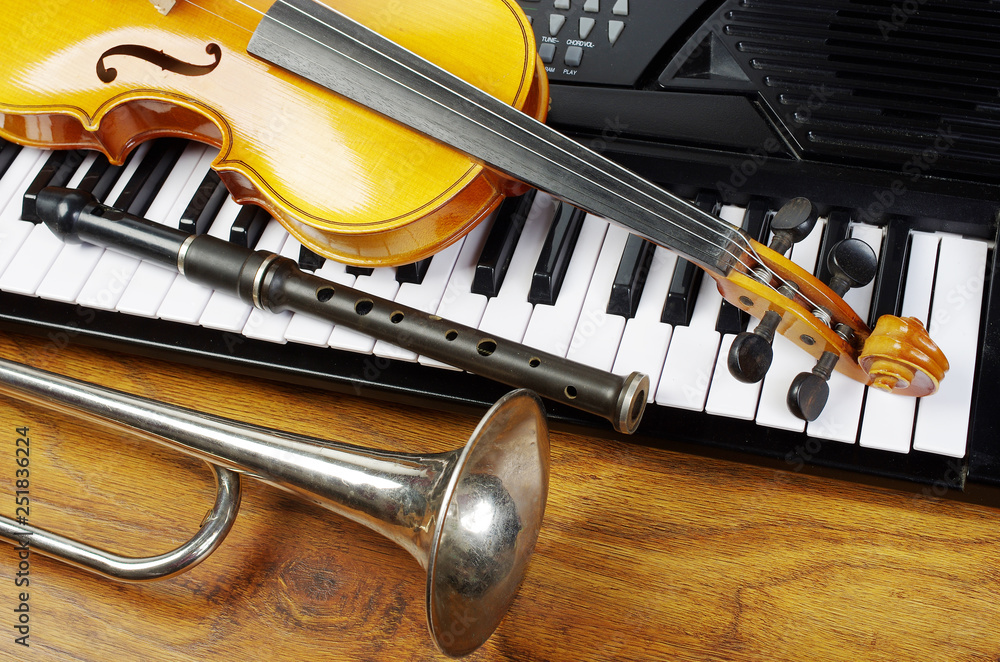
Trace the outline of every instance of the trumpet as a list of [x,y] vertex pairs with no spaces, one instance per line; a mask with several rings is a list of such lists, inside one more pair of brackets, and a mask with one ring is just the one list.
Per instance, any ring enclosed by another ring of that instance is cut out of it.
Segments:
[[431,638],[442,652],[455,658],[472,652],[489,638],[507,611],[523,579],[543,519],[549,478],[547,422],[538,396],[526,389],[509,392],[486,413],[463,448],[436,454],[395,453],[297,435],[206,414],[0,359],[0,393],[177,449],[206,461],[216,473],[216,502],[197,533],[187,542],[168,553],[142,558],[124,557],[0,516],[0,538],[17,545],[28,543],[33,550],[102,576],[129,582],[168,578],[199,564],[223,542],[239,511],[241,474],[248,474],[362,524],[402,546],[426,571],[426,617]]

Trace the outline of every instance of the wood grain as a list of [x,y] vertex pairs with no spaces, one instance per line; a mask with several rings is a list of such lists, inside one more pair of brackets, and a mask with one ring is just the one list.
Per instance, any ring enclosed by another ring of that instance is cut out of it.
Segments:
[[[562,433],[552,433],[552,484],[545,524],[525,584],[497,633],[471,660],[962,660],[1000,660],[998,511]],[[37,555],[30,559],[30,649],[13,644],[16,556],[12,547],[0,547],[0,656],[12,660],[439,660],[424,626],[424,573],[406,553],[375,534],[254,480],[246,480],[243,514],[219,552],[187,574],[161,582],[127,585],[106,581]],[[132,555],[163,551],[182,541],[210,506],[213,481],[203,465],[175,452],[88,429],[71,418],[0,399],[0,513],[13,515],[14,427],[31,426],[31,523]],[[47,340],[0,335],[0,356],[206,411],[297,432],[405,451],[442,451],[462,444],[475,425],[474,419],[347,397],[72,346],[55,351]]]

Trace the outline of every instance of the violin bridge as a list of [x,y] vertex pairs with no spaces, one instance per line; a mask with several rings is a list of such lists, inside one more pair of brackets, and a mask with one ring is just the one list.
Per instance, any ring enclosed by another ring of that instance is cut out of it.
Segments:
[[151,0],[152,4],[157,10],[157,11],[163,15],[167,15],[174,6],[175,4],[175,0]]

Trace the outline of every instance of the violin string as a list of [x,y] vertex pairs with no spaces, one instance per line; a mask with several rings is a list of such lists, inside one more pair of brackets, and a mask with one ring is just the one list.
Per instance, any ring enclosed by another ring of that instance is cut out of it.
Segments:
[[[751,273],[757,268],[763,268],[771,278],[778,281],[782,285],[788,285],[787,281],[764,264],[762,259],[757,252],[741,233],[734,233],[745,245],[741,247],[756,259],[757,265],[749,264],[743,259],[743,255],[738,255],[732,252],[727,245],[716,243],[697,234],[692,230],[677,224],[657,211],[645,208],[632,199],[622,196],[625,200],[659,219],[669,225],[673,225],[709,243],[727,254]],[[555,167],[566,171],[573,175],[584,179],[595,186],[600,185],[570,170],[566,164],[548,158],[522,145],[509,136],[484,126],[473,118],[463,115],[460,111],[447,107],[434,99],[428,97],[418,90],[403,85],[397,81],[392,81],[406,89],[411,93],[418,95],[450,112],[455,114],[504,140],[531,152],[537,156],[547,160]],[[332,46],[300,31],[296,28],[273,18],[268,18],[277,24],[315,43],[320,47],[351,61],[367,69],[373,74],[385,77],[383,73],[339,51]],[[376,50],[369,44],[360,41],[344,33],[336,27],[293,6],[282,0],[277,0],[283,5],[318,23],[326,28],[335,32],[343,38],[352,41],[365,49],[373,52],[380,56],[392,59],[391,57]],[[603,172],[641,196],[648,198],[655,203],[659,202],[649,194],[622,181],[604,167]],[[709,226],[692,214],[682,214],[689,220],[709,231],[717,235],[722,236],[719,231]],[[222,20],[236,25],[234,22],[200,5],[194,0],[182,0]],[[487,107],[482,106],[471,99],[466,100],[517,130],[521,128],[511,124],[503,117],[495,114]],[[534,136],[541,138],[549,146],[572,160],[580,160],[575,155],[550,142],[539,136]],[[241,6],[262,17],[266,17],[266,13],[250,5],[242,0],[228,0]],[[404,63],[394,59],[395,63],[405,68],[436,86],[437,82],[427,78],[421,73],[410,68]],[[821,307],[803,293],[797,295],[814,309]],[[761,282],[765,287],[780,294],[774,284]],[[595,160],[599,163],[607,160],[594,153]]]

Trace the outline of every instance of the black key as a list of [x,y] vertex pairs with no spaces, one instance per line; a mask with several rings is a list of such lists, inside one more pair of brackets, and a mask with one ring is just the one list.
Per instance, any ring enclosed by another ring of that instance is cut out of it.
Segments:
[[3,177],[23,147],[15,143],[0,140],[0,177]]
[[22,200],[22,219],[35,223],[39,222],[35,209],[35,204],[38,192],[48,186],[62,187],[67,184],[80,166],[86,154],[81,151],[75,151],[59,150],[52,153],[27,189]]
[[[104,154],[99,153],[78,186],[79,189],[93,193],[98,200],[105,201],[125,166],[113,166]],[[131,154],[126,161],[126,164],[132,158]]]
[[[661,316],[661,321],[675,326],[682,325],[689,325],[704,270],[685,260],[679,259],[675,267],[665,304]],[[717,214],[722,202],[716,194],[704,193],[697,196],[695,200],[695,205],[711,214]]]
[[477,264],[471,290],[475,293],[494,298],[500,290],[513,254],[536,195],[537,190],[531,189],[524,195],[513,198],[507,198],[498,209],[494,224],[490,231]]
[[606,313],[630,318],[634,318],[656,248],[654,244],[635,235],[629,235],[612,286]]
[[255,247],[271,218],[270,214],[259,206],[247,204],[243,206],[234,221],[230,231],[229,241],[239,246],[251,249]]
[[144,216],[185,148],[187,143],[179,139],[165,139],[155,141],[124,187],[112,206],[125,210],[130,214]]
[[832,276],[827,264],[829,255],[832,248],[841,241],[849,237],[851,217],[849,212],[842,210],[834,210],[828,215],[823,237],[818,254],[816,277],[824,283],[829,283]]
[[[876,277],[871,318],[868,322],[872,326],[882,315],[899,315],[904,294],[909,248],[909,229],[903,218],[890,216],[888,222],[879,259],[879,270]],[[933,265],[927,267],[932,269]]]
[[431,262],[431,258],[427,258],[416,262],[404,265],[397,268],[395,278],[398,283],[406,283],[421,284],[426,274]]
[[529,292],[528,301],[533,304],[554,305],[562,285],[577,240],[587,213],[568,204],[560,203],[557,215],[550,229],[534,270]]
[[299,268],[305,271],[316,271],[322,268],[325,263],[325,258],[319,255],[303,245],[300,245],[298,261]]
[[[751,238],[766,244],[770,215],[770,206],[766,200],[754,199],[748,203],[741,227]],[[738,334],[747,330],[751,316],[727,301],[722,301],[715,330],[721,334]]]
[[346,273],[356,276],[371,276],[374,272],[374,268],[370,267],[366,267],[351,265],[346,266]]
[[228,191],[215,171],[209,171],[205,177],[183,213],[179,223],[179,229],[190,234],[203,234],[208,231],[212,221],[217,215],[229,195]]

